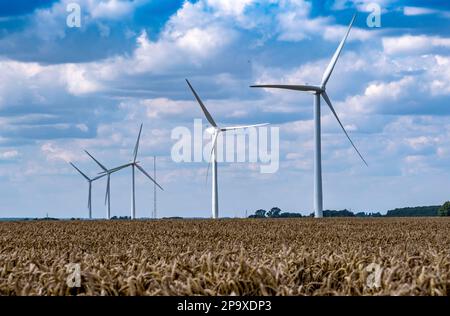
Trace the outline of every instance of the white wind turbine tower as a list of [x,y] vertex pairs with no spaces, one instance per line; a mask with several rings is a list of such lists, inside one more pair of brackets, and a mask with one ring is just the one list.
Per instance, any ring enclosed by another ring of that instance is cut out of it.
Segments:
[[[106,211],[106,215],[107,219],[111,219],[111,212],[110,193],[110,178],[113,171],[108,169],[102,164],[92,155],[86,150],[85,151],[85,152],[89,157],[93,159],[96,164],[102,169],[103,169],[107,177],[107,182],[105,198],[105,203],[107,207]],[[118,169],[113,172],[115,172],[121,169]]]
[[91,203],[92,195],[92,182],[93,182],[105,176],[106,175],[102,175],[92,178],[90,178],[78,168],[71,162],[70,161],[70,165],[75,169],[87,180],[89,185],[88,194],[88,205],[87,205],[89,213],[89,219],[92,219],[92,201]]
[[314,131],[315,147],[314,172],[315,176],[314,195],[314,199],[315,217],[320,219],[323,215],[322,177],[321,160],[321,133],[320,110],[320,96],[324,99],[353,147],[363,162],[367,165],[365,160],[360,153],[349,136],[338,116],[326,92],[326,85],[329,79],[337,61],[356,17],[356,13],[352,19],[345,35],[341,41],[330,62],[323,75],[320,86],[304,85],[266,85],[253,85],[250,87],[267,88],[274,88],[294,90],[306,92],[314,94],[314,117],[315,127]]
[[[212,146],[210,158],[210,164],[212,164],[212,218],[217,219],[219,215],[218,202],[218,193],[217,170],[217,143],[218,135],[223,132],[234,130],[243,129],[251,127],[255,127],[268,125],[268,123],[240,126],[236,126],[220,128],[216,123],[197,94],[188,80],[186,79],[188,85],[194,95],[202,110],[205,116],[208,121],[212,126],[206,130],[212,135]],[[209,165],[208,163],[207,175],[208,177]]]
[[[148,178],[157,186],[162,190],[164,189],[138,164],[137,157],[139,147],[139,143],[142,130],[143,124],[141,124],[137,140],[134,148],[133,155],[133,160],[129,163],[123,165],[109,170],[110,174],[111,173],[118,171],[127,167],[131,167],[132,171],[132,178],[131,201],[131,219],[135,219],[136,215],[136,211],[135,188],[135,167]],[[104,171],[103,174],[107,174]]]

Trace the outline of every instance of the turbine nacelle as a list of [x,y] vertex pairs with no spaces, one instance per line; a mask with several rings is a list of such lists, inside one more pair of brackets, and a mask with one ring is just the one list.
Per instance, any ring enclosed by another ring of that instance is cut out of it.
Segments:
[[213,135],[219,131],[220,131],[220,129],[216,127],[210,126],[212,127],[207,128],[206,131],[208,134]]

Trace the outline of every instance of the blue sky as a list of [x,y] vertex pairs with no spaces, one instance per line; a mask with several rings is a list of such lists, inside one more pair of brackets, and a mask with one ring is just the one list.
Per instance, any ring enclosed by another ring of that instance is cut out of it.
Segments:
[[[205,183],[206,163],[183,164],[171,161],[171,130],[178,126],[192,127],[194,118],[204,118],[183,79],[189,78],[218,122],[231,124],[268,122],[280,129],[280,170],[274,174],[260,174],[256,165],[248,163],[223,163],[219,167],[220,212],[224,216],[243,215],[245,211],[278,206],[286,211],[308,213],[312,210],[313,158],[312,97],[294,92],[254,90],[247,87],[254,83],[314,83],[319,81],[354,12],[359,11],[357,20],[328,85],[328,91],[343,122],[370,165],[364,168],[327,108],[323,107],[323,153],[324,207],[328,209],[348,208],[357,211],[380,211],[403,206],[438,204],[450,199],[448,186],[450,159],[450,5],[444,1],[340,0],[318,1],[295,0],[275,1],[235,0],[161,1],[151,0],[121,1],[117,0],[41,1],[0,2],[0,217],[44,216],[69,217],[86,216],[87,184],[66,163],[71,160],[92,176],[99,171],[82,151],[88,149],[109,167],[129,161],[140,122],[144,123],[140,162],[151,170],[153,154],[158,156],[158,178],[166,190],[159,195],[159,216],[210,216],[210,185]],[[112,178],[112,215],[129,215],[130,177],[126,170]],[[137,216],[148,216],[153,204],[152,185],[138,176]],[[68,28],[66,6],[72,2],[80,3],[82,28]],[[377,3],[382,7],[381,28],[369,28],[366,23],[369,3]],[[103,195],[105,183],[100,181],[94,184],[94,217],[104,217]]]

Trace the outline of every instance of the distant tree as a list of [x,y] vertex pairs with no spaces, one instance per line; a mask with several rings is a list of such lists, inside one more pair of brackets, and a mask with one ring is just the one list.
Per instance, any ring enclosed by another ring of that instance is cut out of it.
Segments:
[[266,210],[260,209],[256,211],[254,217],[257,218],[265,218],[266,216],[266,212],[267,214]]
[[127,220],[132,218],[129,216],[122,216],[116,217],[118,216],[113,216],[112,215],[111,220]]
[[273,207],[268,213],[267,211],[267,217],[274,218],[280,217],[281,209],[277,207]]
[[437,216],[440,206],[423,206],[419,207],[411,207],[399,208],[392,210],[387,211],[386,217],[409,217],[430,216]]
[[354,215],[357,217],[383,217],[383,215],[381,213],[377,212],[378,213],[374,213],[366,212],[368,213],[363,212],[359,212]]
[[350,211],[346,209],[343,210],[338,211],[334,210],[324,210],[323,213],[323,217],[353,217],[356,215]]
[[298,218],[303,216],[299,213],[294,213],[284,212],[279,215],[280,218]]
[[450,201],[447,201],[439,208],[438,213],[439,216],[450,216]]

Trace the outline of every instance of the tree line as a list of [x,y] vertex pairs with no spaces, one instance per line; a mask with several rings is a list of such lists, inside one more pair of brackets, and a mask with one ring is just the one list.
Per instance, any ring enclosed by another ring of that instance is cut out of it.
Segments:
[[[450,201],[446,201],[443,205],[397,208],[392,210],[388,210],[386,214],[384,215],[379,212],[360,212],[354,213],[346,209],[340,210],[323,210],[323,217],[421,217],[444,216],[450,216]],[[253,215],[247,216],[250,218],[285,218],[308,217],[313,217],[315,213],[311,213],[308,215],[303,215],[299,213],[291,212],[284,212],[278,207],[273,207],[268,211],[261,209],[257,209]]]

